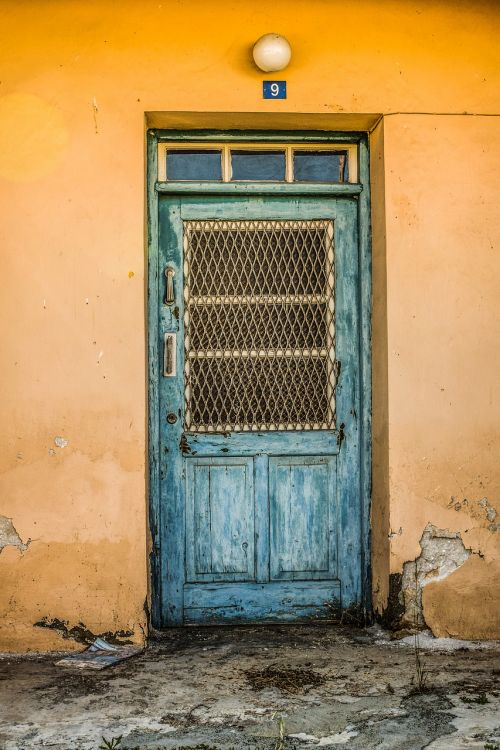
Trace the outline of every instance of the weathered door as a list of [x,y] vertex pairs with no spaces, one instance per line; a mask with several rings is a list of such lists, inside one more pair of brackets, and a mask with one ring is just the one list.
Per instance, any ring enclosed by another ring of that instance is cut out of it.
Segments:
[[361,601],[361,525],[359,415],[360,384],[359,368],[357,200],[351,197],[159,197],[159,367],[160,463],[161,624],[284,621],[327,618]]

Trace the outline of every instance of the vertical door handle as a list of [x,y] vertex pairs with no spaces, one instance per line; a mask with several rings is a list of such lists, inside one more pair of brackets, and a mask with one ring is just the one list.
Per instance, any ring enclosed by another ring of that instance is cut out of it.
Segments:
[[175,300],[174,283],[174,277],[175,273],[174,269],[170,267],[165,267],[166,287],[164,303],[167,305],[173,304]]
[[166,377],[175,377],[176,373],[176,333],[166,333],[164,337],[164,343],[163,374]]

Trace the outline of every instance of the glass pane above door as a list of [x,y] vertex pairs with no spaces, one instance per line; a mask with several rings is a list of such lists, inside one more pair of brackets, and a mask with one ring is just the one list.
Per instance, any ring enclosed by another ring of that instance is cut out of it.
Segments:
[[294,144],[278,143],[193,143],[179,142],[175,143],[159,143],[158,148],[158,180],[170,182],[209,182],[238,183],[242,182],[287,184],[296,183],[329,184],[358,183],[358,148],[357,144],[313,143]]
[[276,181],[280,182],[285,180],[286,166],[285,151],[280,151],[230,150],[232,172],[231,179],[237,181]]
[[337,151],[301,151],[295,150],[293,158],[294,181],[305,182],[338,183],[342,183],[348,181],[348,171],[347,154]]
[[206,150],[168,149],[166,155],[166,167],[167,179],[170,181],[222,181],[222,150]]

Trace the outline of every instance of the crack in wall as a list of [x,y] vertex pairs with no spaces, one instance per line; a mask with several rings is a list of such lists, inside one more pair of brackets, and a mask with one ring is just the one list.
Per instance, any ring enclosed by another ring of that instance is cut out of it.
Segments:
[[404,610],[402,621],[405,625],[417,628],[422,628],[426,626],[422,603],[422,590],[428,583],[443,580],[464,564],[473,552],[464,546],[460,532],[454,532],[444,529],[439,529],[429,522],[424,530],[420,541],[421,553],[414,561],[404,563],[401,584],[400,600]]
[[28,539],[26,543],[24,543],[14,526],[11,518],[1,515],[0,516],[0,554],[4,548],[8,546],[12,546],[18,549],[22,552],[26,552],[32,539]]

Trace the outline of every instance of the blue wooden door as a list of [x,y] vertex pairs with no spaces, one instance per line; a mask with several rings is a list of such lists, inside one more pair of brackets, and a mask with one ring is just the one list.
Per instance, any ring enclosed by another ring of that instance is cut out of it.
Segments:
[[360,355],[357,202],[355,198],[243,196],[207,197],[185,195],[159,197],[159,325],[160,503],[161,579],[159,611],[162,625],[326,619],[362,601],[360,450],[358,421],[360,394],[359,359]]

